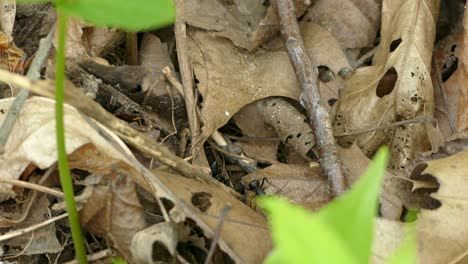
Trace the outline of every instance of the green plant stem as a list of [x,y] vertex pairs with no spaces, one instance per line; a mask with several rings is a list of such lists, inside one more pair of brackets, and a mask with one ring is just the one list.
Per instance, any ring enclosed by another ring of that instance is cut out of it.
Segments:
[[80,264],[87,263],[86,251],[84,245],[78,214],[74,197],[73,185],[70,173],[65,145],[64,116],[64,93],[65,71],[65,43],[67,28],[67,16],[59,11],[58,13],[58,47],[56,55],[56,122],[56,131],[58,154],[58,164],[61,183],[65,197],[65,201],[68,213],[68,217],[74,243],[76,258]]

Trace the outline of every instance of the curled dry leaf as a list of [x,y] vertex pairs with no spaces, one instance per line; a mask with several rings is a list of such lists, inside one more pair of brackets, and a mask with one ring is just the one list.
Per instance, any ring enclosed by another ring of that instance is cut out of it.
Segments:
[[[468,217],[468,199],[466,189],[466,185],[468,181],[468,177],[465,166],[468,162],[468,151],[464,151],[443,159],[429,161],[419,165],[426,169],[423,170],[415,169],[415,173],[411,178],[425,177],[423,176],[435,177],[440,186],[438,190],[429,197],[434,200],[441,206],[433,210],[423,209],[419,215],[416,225],[418,232],[419,248],[418,250],[420,263],[463,263],[458,261],[468,254],[468,228],[466,220]],[[375,244],[374,247],[374,258],[380,263],[396,249],[406,233],[404,224],[397,222],[379,220],[377,223]]]
[[[381,35],[381,40],[374,58],[372,66],[359,69],[347,82],[340,96],[337,112],[334,122],[335,134],[352,131],[364,127],[375,127],[388,124],[393,122],[421,117],[432,117],[434,112],[434,102],[432,84],[430,75],[432,51],[435,35],[435,23],[437,16],[439,4],[439,0],[423,0],[421,1],[384,1],[382,10],[383,16]],[[392,159],[391,163],[394,168],[403,169],[408,165],[408,160],[414,158],[417,154],[431,149],[435,152],[442,143],[439,130],[429,123],[418,123],[351,136],[343,137],[338,141],[342,144],[350,144],[355,140],[367,155],[371,154],[382,144],[391,144]]]

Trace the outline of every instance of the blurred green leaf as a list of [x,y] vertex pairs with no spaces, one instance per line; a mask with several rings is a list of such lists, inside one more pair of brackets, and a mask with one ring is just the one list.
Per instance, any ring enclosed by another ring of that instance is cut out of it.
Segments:
[[375,159],[366,172],[353,186],[347,193],[330,203],[316,214],[312,214],[302,208],[294,206],[279,198],[267,197],[261,199],[260,204],[267,212],[271,226],[273,239],[276,247],[271,258],[266,259],[266,263],[279,263],[284,260],[288,263],[342,263],[368,263],[371,252],[374,222],[377,210],[379,192],[389,154],[387,148],[381,148],[376,155]]
[[[57,9],[67,15],[79,17],[98,26],[104,26],[115,27],[131,31],[145,30],[159,28],[173,24],[175,17],[175,8],[172,0],[61,0],[59,1],[53,1]],[[21,0],[17,2],[29,3],[38,2],[45,2],[41,0]]]

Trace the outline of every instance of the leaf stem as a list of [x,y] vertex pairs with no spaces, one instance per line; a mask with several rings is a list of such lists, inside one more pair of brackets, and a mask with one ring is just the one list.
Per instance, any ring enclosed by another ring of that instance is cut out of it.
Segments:
[[58,153],[58,164],[61,183],[65,197],[65,201],[75,249],[76,258],[80,264],[84,264],[87,263],[86,252],[84,245],[79,219],[74,198],[73,184],[70,173],[65,145],[64,116],[64,92],[65,70],[65,43],[67,28],[67,16],[59,11],[58,14],[58,47],[56,55],[56,71],[55,75],[56,81],[56,133]]

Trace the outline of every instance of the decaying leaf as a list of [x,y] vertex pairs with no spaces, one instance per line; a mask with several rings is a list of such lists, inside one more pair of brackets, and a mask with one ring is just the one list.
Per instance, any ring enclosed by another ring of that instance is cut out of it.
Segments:
[[[398,121],[409,120],[419,117],[433,117],[434,103],[432,85],[430,75],[432,52],[435,35],[435,22],[437,18],[439,4],[439,0],[424,0],[422,1],[384,1],[382,9],[382,20],[381,41],[374,57],[372,66],[358,69],[355,74],[351,77],[340,95],[337,113],[334,122],[335,135],[365,127],[376,127]],[[391,163],[395,169],[404,169],[408,164],[408,160],[415,157],[418,153],[431,149],[435,152],[442,143],[440,133],[431,123],[418,123],[351,136],[341,137],[341,144],[351,144],[355,139],[366,154],[371,154],[381,145],[386,143],[391,145],[392,158]]]
[[[440,185],[439,189],[431,195],[429,199],[435,200],[441,206],[434,210],[422,209],[420,214],[416,223],[418,231],[419,249],[419,255],[420,263],[463,263],[458,261],[462,259],[468,252],[468,228],[465,221],[468,217],[467,203],[466,182],[468,181],[465,166],[468,162],[468,151],[464,151],[452,156],[442,159],[430,161],[419,165],[426,167],[424,170],[416,170],[421,173],[415,173],[412,178],[424,177],[425,176],[435,177]],[[391,254],[405,235],[405,227],[402,223],[383,220],[377,221],[376,235],[374,249],[374,258],[381,264],[385,257]]]

